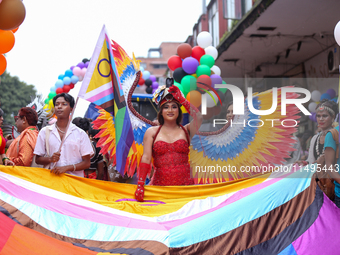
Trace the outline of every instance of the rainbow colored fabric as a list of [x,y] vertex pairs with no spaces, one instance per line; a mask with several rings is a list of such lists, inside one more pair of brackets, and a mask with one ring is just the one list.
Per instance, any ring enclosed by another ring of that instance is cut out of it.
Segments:
[[99,106],[104,109],[109,113],[113,114],[115,119],[115,149],[116,147],[115,160],[117,170],[123,175],[127,163],[127,159],[130,149],[134,142],[131,121],[126,107],[126,103],[123,90],[120,81],[118,71],[115,64],[114,57],[111,46],[111,42],[106,31],[105,26],[103,26],[87,71],[80,89],[78,97],[85,99]]
[[231,182],[205,185],[164,187],[146,186],[144,203],[136,202],[134,198],[135,185],[106,182],[67,175],[57,176],[44,169],[24,167],[0,167],[0,254],[177,254],[279,254],[283,255],[304,254],[337,254],[340,245],[333,236],[337,236],[340,226],[340,210],[323,194],[307,171],[289,173],[279,178],[272,178],[275,174],[267,174],[260,178],[253,178]]

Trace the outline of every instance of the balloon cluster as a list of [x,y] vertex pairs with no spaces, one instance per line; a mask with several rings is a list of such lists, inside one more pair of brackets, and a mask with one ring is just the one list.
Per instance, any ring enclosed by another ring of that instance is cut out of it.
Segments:
[[324,99],[333,100],[331,101],[337,102],[338,100],[338,98],[334,89],[328,89],[327,92],[322,94],[317,90],[312,91],[311,96],[313,102],[309,103],[308,108],[312,115],[309,116],[310,120],[311,120],[315,122],[317,121],[316,118],[316,108],[319,103]]
[[5,72],[7,65],[6,57],[2,54],[8,53],[14,46],[15,42],[15,38],[14,34],[18,29],[18,28],[24,20],[26,12],[23,4],[21,0],[0,0],[0,75]]
[[84,77],[88,67],[89,61],[88,59],[83,59],[82,62],[78,63],[76,66],[72,66],[63,73],[65,74],[60,74],[57,81],[56,81],[55,85],[50,88],[50,92],[48,96],[49,97],[45,99],[45,109],[53,109],[53,97],[61,93],[67,93],[72,89],[73,89],[75,85],[78,81],[82,81]]
[[[190,102],[198,108],[201,104],[202,91],[208,93],[207,97],[207,107],[210,108],[217,106],[218,98],[216,93],[210,93],[207,88],[214,89],[215,84],[225,84],[221,77],[221,71],[219,67],[215,65],[215,61],[218,55],[218,50],[212,45],[212,37],[209,32],[203,31],[197,37],[197,42],[198,46],[192,47],[186,43],[179,45],[177,49],[177,55],[171,56],[168,60],[168,68],[173,71],[173,76],[175,81],[175,85],[179,88]],[[222,95],[226,90],[220,89]],[[213,114],[217,114],[215,110]],[[218,107],[220,112],[220,107]]]
[[149,94],[153,94],[155,92],[159,85],[155,76],[150,74],[150,72],[146,70],[145,71],[143,67],[140,67],[141,75],[140,79],[138,83],[138,85],[142,86],[143,85],[145,84],[147,87],[145,91]]

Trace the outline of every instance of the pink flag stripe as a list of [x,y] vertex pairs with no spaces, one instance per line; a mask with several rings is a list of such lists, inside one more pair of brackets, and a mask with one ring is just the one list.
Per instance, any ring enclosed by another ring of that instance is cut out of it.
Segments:
[[103,91],[98,94],[95,95],[91,97],[86,99],[87,100],[91,102],[94,102],[100,99],[113,93],[113,91],[112,87],[110,88],[109,88]]
[[142,229],[159,230],[167,230],[159,224],[154,222],[145,221],[124,216],[116,215],[79,205],[54,198],[41,194],[37,193],[21,187],[10,182],[5,181],[0,179],[0,191],[5,193],[16,198],[27,202],[48,210],[68,216],[93,222],[109,225],[130,228]]

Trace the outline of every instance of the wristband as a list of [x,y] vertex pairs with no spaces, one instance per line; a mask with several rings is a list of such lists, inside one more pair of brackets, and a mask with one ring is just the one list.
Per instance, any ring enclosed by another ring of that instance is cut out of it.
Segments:
[[2,159],[3,164],[5,160],[9,160],[9,158],[5,157]]
[[76,171],[76,167],[74,163],[73,165],[73,169],[74,167],[73,171]]

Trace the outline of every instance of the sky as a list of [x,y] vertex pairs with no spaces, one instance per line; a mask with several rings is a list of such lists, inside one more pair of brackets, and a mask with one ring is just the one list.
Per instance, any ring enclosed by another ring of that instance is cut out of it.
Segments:
[[[85,58],[91,58],[94,48],[103,25],[105,24],[110,38],[120,44],[131,57],[134,51],[135,57],[146,57],[149,48],[158,48],[162,42],[184,42],[192,32],[193,27],[202,13],[202,0],[196,0],[91,0],[60,0],[56,1],[46,0],[23,0],[26,10],[26,18],[15,34],[15,44],[12,50],[6,54],[7,64],[7,71],[13,76],[18,76],[20,80],[35,86],[37,91],[45,97],[47,97],[51,87],[55,84],[59,75]],[[77,107],[74,116],[83,116],[88,104],[85,100],[80,99]],[[77,97],[81,84],[79,81],[70,92],[72,96]]]

